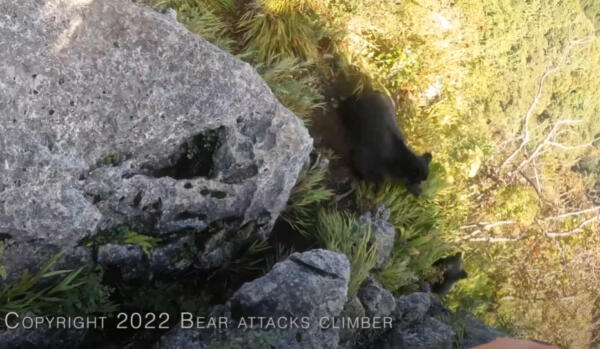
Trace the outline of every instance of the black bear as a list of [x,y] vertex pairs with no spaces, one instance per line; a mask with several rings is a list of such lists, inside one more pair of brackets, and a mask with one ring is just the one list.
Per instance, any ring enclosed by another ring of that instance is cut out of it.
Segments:
[[405,144],[395,120],[396,110],[394,103],[387,95],[379,92],[370,92],[357,97],[352,97],[342,103],[340,110],[342,121],[345,127],[350,145],[349,160],[352,168],[360,178],[378,184],[386,177],[402,182],[413,195],[417,196],[421,194],[420,183],[428,178],[429,170],[429,164],[431,160],[431,154],[427,153],[421,156],[417,155]]
[[465,278],[468,276],[462,267],[461,253],[454,254],[455,255],[440,259],[436,261],[433,265],[443,270],[443,275],[442,279],[438,282],[431,285],[431,291],[436,294],[443,295],[447,294],[455,283],[461,279]]

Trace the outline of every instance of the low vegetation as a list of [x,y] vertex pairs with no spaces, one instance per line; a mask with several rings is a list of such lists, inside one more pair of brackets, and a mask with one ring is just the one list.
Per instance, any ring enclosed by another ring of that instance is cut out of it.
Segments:
[[[4,284],[0,291],[0,313],[5,314],[9,312],[25,313],[30,312],[35,314],[80,316],[91,315],[104,315],[113,313],[118,307],[109,300],[111,292],[110,288],[102,284],[103,271],[99,268],[85,266],[75,270],[55,270],[55,265],[64,252],[60,252],[51,258],[33,275],[26,270],[18,280]],[[0,323],[1,328],[7,324]]]

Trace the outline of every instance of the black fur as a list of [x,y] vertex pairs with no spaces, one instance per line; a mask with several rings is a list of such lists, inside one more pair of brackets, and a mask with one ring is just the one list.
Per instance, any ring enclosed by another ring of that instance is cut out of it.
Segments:
[[420,183],[428,178],[429,171],[428,167],[431,160],[431,154],[427,153],[421,156],[417,155],[405,144],[395,120],[396,110],[394,103],[387,95],[379,92],[371,92],[358,97],[353,97],[343,102],[340,109],[343,122],[346,129],[350,145],[350,165],[360,178],[372,182],[379,183],[386,177],[403,182],[410,192],[416,196],[421,194]]
[[439,282],[431,285],[431,291],[437,294],[444,295],[448,293],[454,284],[461,279],[466,278],[468,275],[462,267],[461,257],[461,253],[458,253],[455,255],[437,260],[433,265],[437,267],[442,268],[443,272],[443,279]]

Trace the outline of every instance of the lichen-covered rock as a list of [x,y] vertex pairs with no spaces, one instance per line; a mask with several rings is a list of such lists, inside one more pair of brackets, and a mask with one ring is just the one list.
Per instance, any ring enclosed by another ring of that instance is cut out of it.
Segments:
[[[389,348],[441,348],[469,348],[489,342],[498,337],[506,336],[505,334],[486,325],[469,313],[463,312],[456,313],[446,308],[440,300],[427,293],[419,292],[396,298],[396,307],[392,314],[394,318],[393,329],[380,336],[376,342],[374,347]],[[460,337],[456,337],[455,330],[461,333]]]
[[[25,270],[32,272],[36,271],[38,266],[42,265],[62,250],[60,246],[52,245],[43,246],[42,248],[34,243],[27,241],[9,240],[5,242],[4,251],[0,255],[0,265],[7,266],[8,271],[7,280],[0,279],[0,285],[7,281],[13,281],[19,278]],[[82,246],[75,246],[65,250],[54,266],[55,269],[75,269],[80,266],[88,264],[93,262],[92,252],[89,248]]]
[[366,212],[359,217],[359,221],[360,223],[370,227],[371,234],[377,246],[377,257],[375,269],[379,269],[382,268],[388,259],[392,251],[395,239],[395,230],[393,225],[389,221],[390,213],[389,209],[382,205],[380,205],[371,211]]
[[[264,237],[283,208],[312,147],[312,141],[301,121],[279,103],[269,88],[253,68],[191,33],[171,17],[127,0],[62,1],[58,0],[22,1],[0,0],[0,12],[4,15],[0,27],[0,213],[0,236],[11,241],[4,256],[11,255],[12,245],[42,251],[56,246],[73,248],[83,239],[125,225],[131,225],[140,233],[163,235],[192,230],[199,231],[222,221],[233,222],[238,226],[255,222],[253,234]],[[225,234],[213,239],[207,230],[207,249],[198,245],[199,267],[214,267],[226,261],[228,250],[217,251],[235,237]],[[0,261],[12,276],[36,256],[23,255],[21,259],[0,257]],[[202,265],[202,257],[207,251],[218,255]]]

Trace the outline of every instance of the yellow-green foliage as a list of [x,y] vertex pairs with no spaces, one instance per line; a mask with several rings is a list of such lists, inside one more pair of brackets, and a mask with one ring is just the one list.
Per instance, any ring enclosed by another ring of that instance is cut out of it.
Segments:
[[252,2],[244,6],[238,5],[232,0],[144,0],[152,6],[175,9],[177,13],[177,19],[191,30],[222,49],[236,55],[240,58],[253,64],[283,104],[308,124],[314,111],[323,106],[323,97],[319,90],[319,81],[314,71],[315,67],[312,62],[319,58],[317,43],[324,33],[324,29],[317,23],[317,19],[312,13],[312,6],[318,6],[317,2],[268,0]]
[[258,62],[267,62],[275,57],[287,58],[296,57],[312,60],[317,59],[317,48],[316,44],[319,40],[321,35],[316,24],[308,16],[294,10],[282,13],[275,13],[258,9],[246,13],[239,22],[239,29],[242,33],[244,49]]
[[326,248],[333,251],[344,253],[347,257],[350,263],[350,280],[348,286],[348,298],[355,296],[361,284],[376,263],[377,253],[376,245],[371,240],[371,235],[370,230],[364,227],[360,227],[353,217],[337,211],[330,211],[323,209],[318,212],[316,228],[312,231],[314,237],[322,247]]
[[[448,253],[448,246],[443,240],[440,226],[443,222],[439,206],[433,202],[427,200],[425,195],[421,198],[415,198],[400,184],[386,183],[374,192],[374,186],[362,182],[357,190],[357,199],[360,206],[371,207],[381,203],[390,209],[390,220],[396,230],[396,238],[390,259],[381,272],[377,273],[377,277],[387,289],[396,291],[403,287],[413,284],[425,275],[436,260]],[[431,188],[436,182],[434,173],[425,185],[425,192],[430,191],[429,195],[433,195],[436,188]]]
[[493,194],[497,203],[494,209],[494,213],[498,220],[514,220],[522,224],[527,225],[532,224],[539,213],[539,199],[534,188],[513,184],[501,188]]

